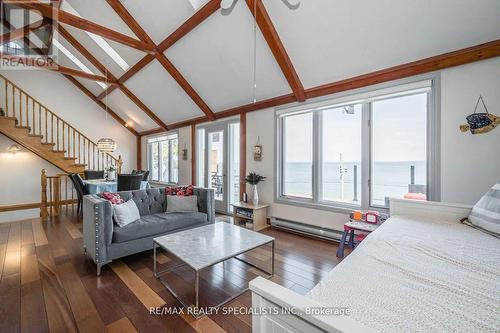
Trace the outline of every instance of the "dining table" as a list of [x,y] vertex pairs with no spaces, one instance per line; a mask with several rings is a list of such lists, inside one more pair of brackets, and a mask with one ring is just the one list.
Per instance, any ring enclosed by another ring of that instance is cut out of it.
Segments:
[[[86,194],[96,194],[106,192],[110,192],[114,193],[117,192],[117,180],[110,181],[105,179],[95,179],[93,180],[83,180],[86,190]],[[147,189],[152,188],[148,181],[141,181],[140,189]]]

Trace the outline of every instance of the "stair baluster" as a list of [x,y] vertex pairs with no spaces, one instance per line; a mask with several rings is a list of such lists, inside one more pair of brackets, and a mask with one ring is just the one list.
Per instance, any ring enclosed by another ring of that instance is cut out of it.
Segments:
[[[0,89],[0,94],[5,94],[0,100],[0,107],[5,111],[1,114],[7,118],[5,123],[0,129],[2,133],[6,131],[7,123],[16,128],[27,129],[26,134],[33,145],[35,138],[39,137],[39,143],[35,149],[25,142],[17,142],[67,172],[82,172],[85,168],[94,169],[102,169],[112,166],[119,167],[119,160],[111,155],[97,150],[96,143],[91,140],[75,128],[51,111],[39,101],[32,97],[28,93],[0,74],[0,81],[3,81],[4,89]],[[17,131],[14,140],[20,140],[19,136],[21,132]],[[52,154],[49,158],[43,154]]]

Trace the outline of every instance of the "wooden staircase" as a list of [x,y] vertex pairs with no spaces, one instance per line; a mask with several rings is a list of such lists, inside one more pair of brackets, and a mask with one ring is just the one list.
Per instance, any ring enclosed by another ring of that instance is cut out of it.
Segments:
[[59,117],[6,78],[0,74],[0,133],[4,135],[23,147],[59,168],[66,173],[81,173],[86,169],[103,170],[108,167],[113,166],[120,171],[122,162],[120,157],[116,158],[108,153],[99,151],[96,144],[71,125]]

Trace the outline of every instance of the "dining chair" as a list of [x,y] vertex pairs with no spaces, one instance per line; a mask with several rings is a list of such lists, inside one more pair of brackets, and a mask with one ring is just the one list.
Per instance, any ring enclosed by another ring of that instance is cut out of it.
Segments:
[[134,170],[136,169],[132,170],[132,174],[143,174],[143,181],[147,181],[149,180],[149,176],[150,172],[149,170]]
[[140,189],[141,183],[143,179],[143,174],[118,174],[117,181],[117,191],[127,191],[136,190]]
[[99,179],[103,179],[105,178],[105,174],[104,170],[85,170],[84,172],[84,176],[86,180]]
[[69,175],[74,187],[77,194],[78,203],[77,206],[77,214],[82,215],[83,215],[83,196],[87,194],[85,185],[81,177],[78,173],[73,173]]

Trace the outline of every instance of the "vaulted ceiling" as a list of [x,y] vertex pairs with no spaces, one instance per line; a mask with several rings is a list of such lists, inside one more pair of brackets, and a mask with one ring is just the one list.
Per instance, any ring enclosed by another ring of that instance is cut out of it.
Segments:
[[[225,17],[219,12],[220,0],[63,0],[60,9],[60,30],[53,37],[58,45],[58,64],[77,71],[84,71],[78,61],[88,68],[87,72],[118,82],[109,89],[107,99],[110,109],[134,131],[141,132],[187,124],[192,120],[204,121],[228,114],[239,107],[253,105],[254,52],[256,56],[257,107],[278,104],[273,102],[279,97],[279,104],[303,100],[314,95],[317,87],[402,64],[488,42],[494,41],[498,51],[500,35],[500,0],[370,0],[302,0],[299,9],[291,10],[279,0],[254,0],[239,0],[231,14]],[[105,102],[106,96],[102,83],[75,75],[72,80],[94,100]],[[257,9],[257,36],[254,50],[254,9]],[[104,39],[89,33],[95,26],[109,28],[97,30]],[[84,18],[84,24],[75,19],[76,15]],[[13,29],[22,27],[12,21]]]

